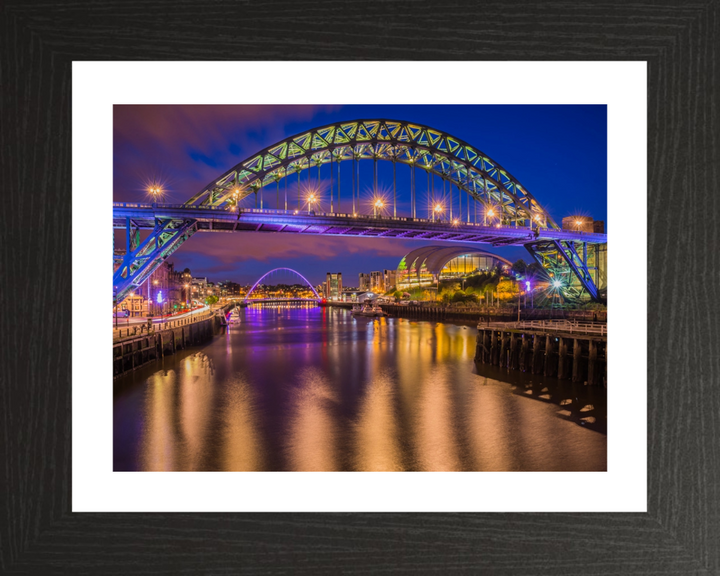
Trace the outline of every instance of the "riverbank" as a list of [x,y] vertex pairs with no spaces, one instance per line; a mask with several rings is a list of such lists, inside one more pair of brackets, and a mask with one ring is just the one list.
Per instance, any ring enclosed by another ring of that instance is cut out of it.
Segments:
[[[392,316],[445,321],[457,321],[465,324],[469,322],[473,324],[495,322],[509,322],[518,320],[518,309],[513,307],[487,307],[432,304],[405,305],[395,304],[382,304],[380,308]],[[550,309],[536,308],[526,308],[519,311],[519,319],[524,321],[541,320],[566,320],[588,322],[607,322],[607,311]],[[351,309],[354,304],[350,302],[326,302],[326,306]]]

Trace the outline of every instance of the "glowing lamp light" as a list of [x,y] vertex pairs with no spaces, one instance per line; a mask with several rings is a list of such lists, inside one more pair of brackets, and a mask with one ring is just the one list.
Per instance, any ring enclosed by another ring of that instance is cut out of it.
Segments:
[[531,285],[529,281],[527,281],[525,282],[526,290],[530,290],[531,289]]
[[554,287],[556,288],[560,288],[562,284],[561,283],[560,281],[556,280],[553,283]]
[[489,211],[488,209],[487,215],[492,217],[493,215],[494,217],[494,212],[491,208]]
[[156,302],[160,304],[161,303],[163,302],[162,290],[159,290],[156,297]]
[[456,217],[453,221],[453,224],[456,225],[460,222],[459,221]]
[[384,204],[383,203],[381,199],[378,199],[375,203],[375,207],[380,208],[382,208]]
[[442,206],[440,204],[436,204],[435,208],[434,209],[435,212],[441,212],[442,210]]

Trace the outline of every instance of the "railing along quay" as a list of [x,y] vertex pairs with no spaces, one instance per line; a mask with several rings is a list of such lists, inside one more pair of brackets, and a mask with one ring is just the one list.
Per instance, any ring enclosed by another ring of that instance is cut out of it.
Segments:
[[158,331],[167,330],[184,326],[208,319],[214,315],[214,311],[206,311],[184,318],[155,322],[150,326],[146,323],[138,324],[121,328],[113,329],[113,343],[145,335],[148,335]]
[[582,322],[563,320],[540,320],[538,321],[494,322],[485,323],[479,322],[478,328],[500,329],[511,330],[529,330],[545,332],[552,331],[573,334],[579,334],[607,336],[607,323]]

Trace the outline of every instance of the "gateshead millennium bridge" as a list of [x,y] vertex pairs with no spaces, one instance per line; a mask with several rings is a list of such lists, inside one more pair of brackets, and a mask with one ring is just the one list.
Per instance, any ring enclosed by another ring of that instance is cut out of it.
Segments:
[[[249,232],[414,239],[500,246],[523,246],[553,277],[572,277],[595,301],[600,298],[588,262],[588,254],[608,240],[605,234],[561,230],[543,207],[509,172],[482,152],[459,139],[438,130],[408,122],[381,119],[345,122],[316,128],[266,148],[220,175],[184,204],[142,203],[116,203],[113,207],[113,226],[126,230],[125,254],[114,256],[117,268],[113,277],[118,301],[142,284],[157,267],[196,232]],[[378,186],[378,161],[392,162],[392,184]],[[361,188],[360,161],[372,161],[371,183]],[[397,180],[398,165],[409,169],[409,185],[398,191]],[[151,231],[141,242],[140,230]],[[349,211],[340,209],[342,199]],[[325,179],[320,171],[326,167]]]

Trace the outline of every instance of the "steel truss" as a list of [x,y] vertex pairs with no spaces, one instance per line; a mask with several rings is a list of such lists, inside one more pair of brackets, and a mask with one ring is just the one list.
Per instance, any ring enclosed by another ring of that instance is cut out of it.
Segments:
[[584,258],[579,255],[575,246],[576,242],[567,240],[539,240],[524,245],[537,263],[545,269],[553,279],[563,281],[563,291],[568,295],[576,297],[580,296],[580,291],[574,290],[572,286],[572,276],[576,278],[582,287],[589,294],[593,301],[600,301],[599,293],[587,264],[587,246],[583,244],[583,252]]
[[454,136],[422,125],[385,119],[344,122],[325,126],[290,137],[267,148],[238,164],[207,185],[203,190],[188,201],[186,205],[234,208],[243,199],[257,192],[261,188],[312,167],[319,167],[325,164],[367,159],[391,161],[408,165],[439,176],[488,208],[492,208],[504,222],[526,226],[535,223],[545,228],[556,229],[560,228],[531,194],[505,169],[482,152]]
[[139,228],[131,218],[126,218],[126,227],[127,249],[118,268],[114,272],[113,281],[116,302],[120,302],[133,291],[141,286],[148,277],[183,243],[197,231],[197,221],[188,219],[184,220],[168,219],[155,219],[155,225],[153,229],[144,241],[140,242]]

